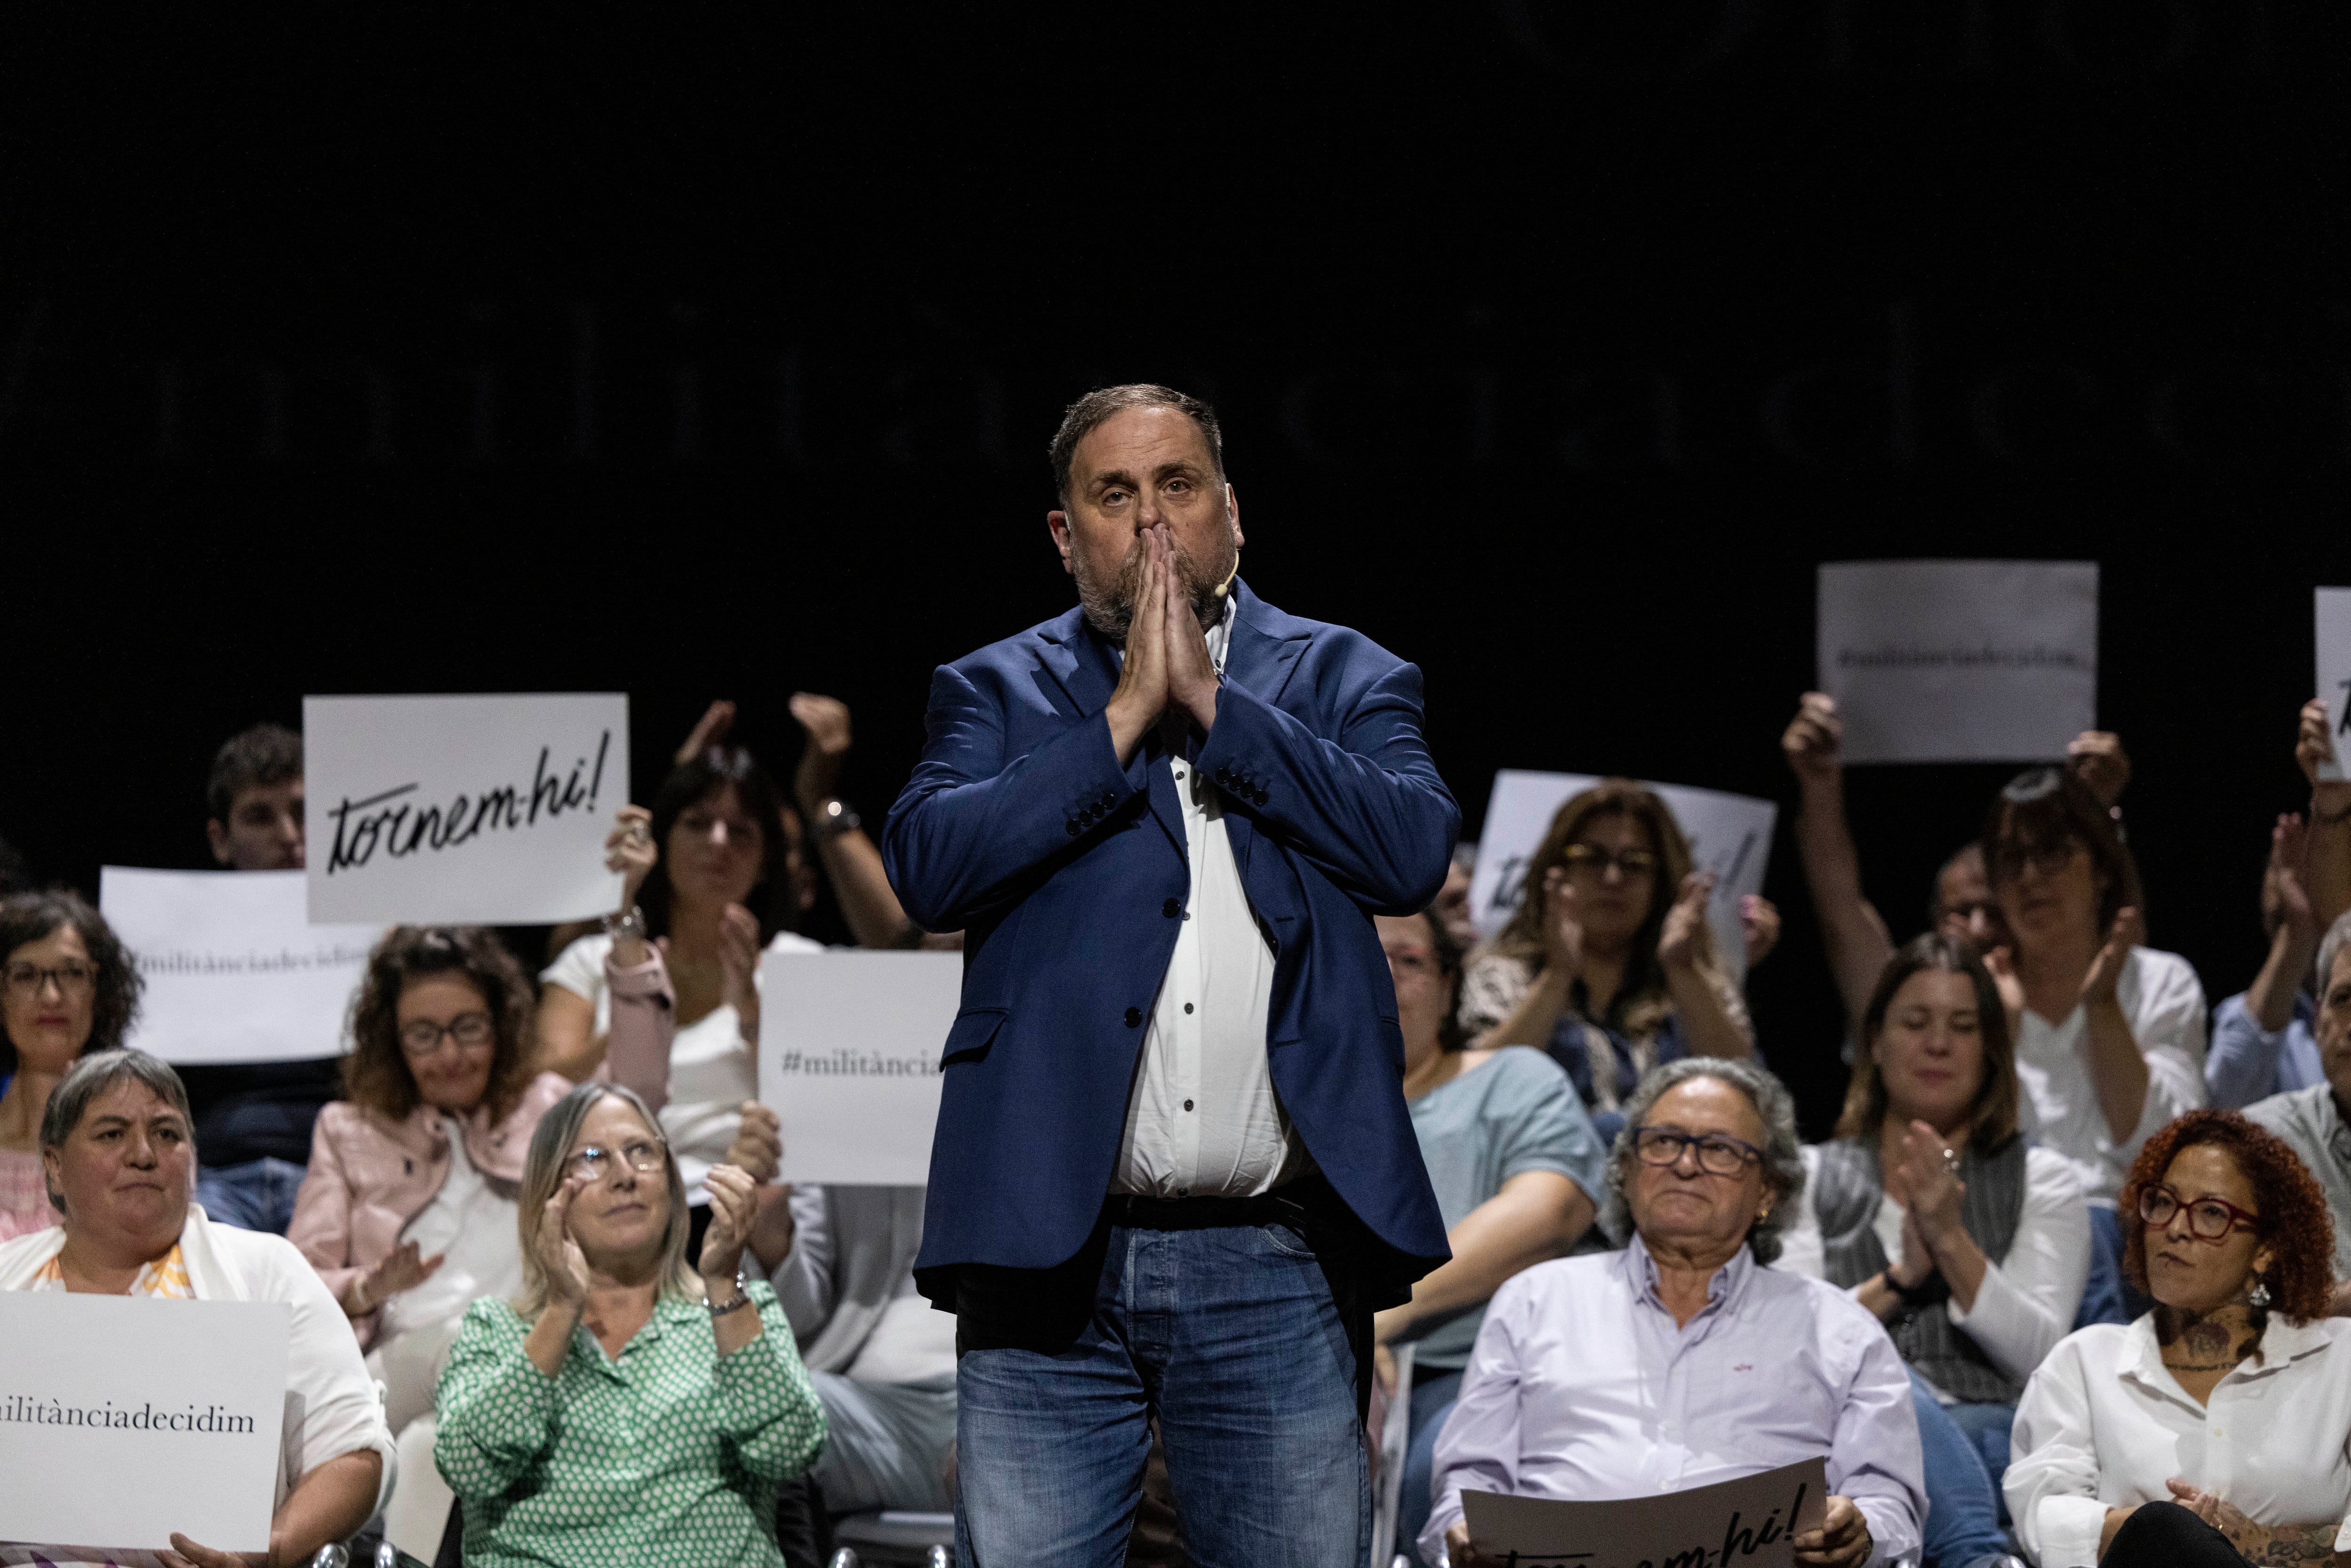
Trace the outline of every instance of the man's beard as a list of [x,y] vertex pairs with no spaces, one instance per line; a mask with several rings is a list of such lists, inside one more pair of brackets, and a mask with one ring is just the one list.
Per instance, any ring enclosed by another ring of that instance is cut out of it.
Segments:
[[[1114,580],[1105,583],[1071,558],[1082,610],[1089,623],[1113,644],[1123,648],[1142,591],[1147,558],[1140,538],[1121,564]],[[1216,590],[1228,580],[1236,564],[1237,552],[1228,546],[1211,570],[1178,546],[1175,546],[1173,558],[1178,589],[1185,593],[1201,627],[1207,628],[1221,613],[1223,601]]]

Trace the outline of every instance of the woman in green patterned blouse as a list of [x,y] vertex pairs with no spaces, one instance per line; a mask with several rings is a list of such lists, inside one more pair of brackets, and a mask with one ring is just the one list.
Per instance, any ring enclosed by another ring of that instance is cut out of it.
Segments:
[[435,1459],[464,1510],[464,1559],[473,1568],[559,1564],[566,1568],[709,1568],[713,1564],[782,1564],[772,1530],[778,1484],[807,1468],[824,1441],[824,1419],[782,1312],[765,1281],[740,1285],[737,1270],[757,1209],[753,1179],[730,1165],[715,1167],[707,1179],[714,1214],[696,1272],[684,1260],[689,1217],[680,1170],[644,1103],[625,1088],[592,1082],[577,1087],[541,1119],[532,1142],[518,1209],[526,1299],[476,1301],[469,1310],[438,1388]]

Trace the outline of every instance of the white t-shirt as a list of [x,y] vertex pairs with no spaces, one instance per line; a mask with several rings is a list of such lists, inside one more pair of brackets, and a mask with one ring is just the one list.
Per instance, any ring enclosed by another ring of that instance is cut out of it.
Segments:
[[2116,997],[2150,1074],[2141,1117],[2126,1140],[2113,1140],[2086,1062],[2086,1009],[2078,1003],[2064,1020],[2053,1025],[2027,1008],[2015,1042],[2016,1068],[2038,1143],[2071,1162],[2089,1202],[2112,1208],[2133,1159],[2148,1135],[2176,1117],[2207,1103],[2202,1070],[2207,1039],[2207,1002],[2199,979],[2188,961],[2175,954],[2135,946],[2122,967]]
[[474,1300],[488,1297],[518,1298],[523,1286],[516,1197],[500,1194],[469,1161],[462,1124],[444,1115],[451,1161],[447,1176],[433,1201],[402,1229],[401,1240],[416,1242],[421,1258],[444,1257],[441,1266],[427,1281],[384,1301],[381,1334],[386,1340],[414,1329],[460,1319]]
[[[2085,1288],[2090,1242],[2088,1215],[2072,1164],[2049,1149],[2035,1147],[2026,1150],[2023,1200],[2016,1229],[2005,1259],[1989,1259],[1971,1309],[1963,1311],[1955,1298],[1945,1303],[1949,1322],[1964,1331],[2003,1373],[2021,1381],[2029,1378],[2053,1348],[2071,1331]],[[1782,1253],[1773,1267],[1817,1278],[1824,1278],[1823,1241],[1809,1195],[1798,1204],[1797,1219],[1782,1234]],[[1883,1195],[1872,1224],[1880,1248],[1890,1263],[1903,1258],[1903,1207],[1889,1196]],[[1808,1184],[1817,1176],[1819,1146],[1807,1145],[1801,1150]]]
[[[711,1166],[721,1161],[739,1128],[741,1103],[758,1097],[756,1043],[743,1040],[740,1016],[731,1005],[723,1003],[707,1015],[675,1030],[671,1057],[670,1099],[658,1114],[662,1131],[678,1158],[684,1182],[695,1204],[708,1201],[700,1186]],[[610,1031],[611,1005],[603,972],[612,938],[600,933],[576,939],[541,973],[541,981],[559,985],[595,1004],[595,1033],[601,1037]],[[822,953],[822,945],[795,933],[778,933],[768,945],[769,953]]]

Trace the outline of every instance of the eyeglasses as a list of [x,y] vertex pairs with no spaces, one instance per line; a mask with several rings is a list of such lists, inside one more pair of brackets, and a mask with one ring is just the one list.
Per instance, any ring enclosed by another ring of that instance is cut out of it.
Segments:
[[593,1182],[618,1169],[620,1161],[623,1161],[638,1174],[649,1175],[664,1168],[664,1150],[661,1145],[643,1140],[630,1142],[616,1152],[592,1144],[569,1155],[564,1166],[567,1175]]
[[1725,1176],[1740,1175],[1749,1164],[1761,1164],[1763,1152],[1746,1142],[1719,1134],[1693,1135],[1660,1127],[1643,1127],[1635,1134],[1634,1153],[1643,1165],[1665,1168],[1678,1164],[1685,1149],[1694,1150],[1698,1168],[1706,1174]]
[[2140,1218],[2149,1228],[2165,1228],[2184,1206],[2188,1213],[2189,1232],[2194,1239],[2218,1244],[2236,1228],[2256,1229],[2260,1216],[2217,1198],[2204,1197],[2189,1204],[2168,1186],[2160,1185],[2142,1190],[2137,1208]]
[[82,961],[68,960],[53,967],[39,966],[29,962],[12,964],[5,970],[5,984],[10,990],[26,996],[37,996],[53,982],[63,995],[78,995],[94,989],[98,972],[95,966]]
[[1613,852],[1600,846],[1587,843],[1573,843],[1562,851],[1562,863],[1570,873],[1602,877],[1612,865],[1628,878],[1648,875],[1657,865],[1657,857],[1649,852],[1635,849]]
[[1994,852],[1991,862],[1996,874],[2004,879],[2017,879],[2029,868],[2043,877],[2053,877],[2064,872],[2085,849],[2081,840],[2068,837],[2054,844],[2033,847],[2012,843],[2000,845]]
[[496,1031],[488,1014],[476,1011],[461,1014],[444,1025],[427,1019],[417,1019],[401,1029],[399,1039],[404,1054],[421,1060],[437,1053],[444,1037],[454,1040],[461,1050],[475,1050],[491,1044]]

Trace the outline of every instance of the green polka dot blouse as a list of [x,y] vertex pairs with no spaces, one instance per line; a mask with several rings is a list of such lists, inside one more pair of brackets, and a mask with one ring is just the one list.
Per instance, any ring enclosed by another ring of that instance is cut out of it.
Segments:
[[702,1302],[663,1297],[648,1324],[611,1360],[584,1326],[576,1327],[559,1376],[549,1379],[524,1354],[529,1324],[505,1301],[477,1301],[467,1312],[438,1388],[435,1461],[464,1509],[464,1559],[470,1568],[710,1568],[716,1564],[782,1564],[773,1534],[778,1486],[810,1465],[825,1440],[825,1420],[781,1309],[766,1282],[747,1285],[764,1325],[762,1335],[728,1355],[717,1356],[712,1322]]

